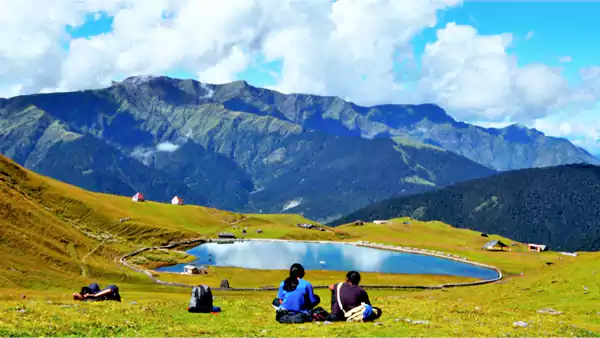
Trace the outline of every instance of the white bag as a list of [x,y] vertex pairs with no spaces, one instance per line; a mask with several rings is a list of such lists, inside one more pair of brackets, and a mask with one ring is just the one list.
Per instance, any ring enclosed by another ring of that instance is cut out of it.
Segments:
[[338,305],[344,314],[346,321],[351,322],[362,322],[364,318],[364,313],[366,310],[366,304],[363,302],[358,306],[346,312],[341,302],[340,292],[343,282],[339,282],[337,288],[337,299]]

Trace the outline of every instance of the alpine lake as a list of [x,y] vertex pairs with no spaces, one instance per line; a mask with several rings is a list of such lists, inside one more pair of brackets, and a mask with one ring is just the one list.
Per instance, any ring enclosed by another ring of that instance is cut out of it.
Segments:
[[[230,243],[206,243],[187,250],[188,254],[195,256],[195,260],[191,264],[199,266],[234,267],[249,269],[274,270],[287,270],[294,263],[301,263],[306,270],[327,270],[345,272],[352,270],[363,272],[373,272],[391,274],[411,274],[444,275],[473,278],[485,280],[497,278],[498,274],[495,270],[441,257],[386,250],[354,245],[349,243],[331,243],[280,241],[238,241]],[[191,263],[160,267],[157,272],[183,272],[184,266]]]

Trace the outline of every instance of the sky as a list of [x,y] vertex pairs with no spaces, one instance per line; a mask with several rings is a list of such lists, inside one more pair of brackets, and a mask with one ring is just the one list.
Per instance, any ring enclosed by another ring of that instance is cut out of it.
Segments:
[[488,127],[501,127],[515,122],[537,129],[549,135],[564,137],[594,153],[600,153],[600,46],[598,42],[600,1],[340,0],[19,0],[0,0],[0,93],[0,98],[25,94],[100,88],[132,75],[164,75],[217,84],[244,79],[252,85],[274,89],[285,93],[296,92],[338,96],[362,105],[390,103],[437,103],[458,120]]

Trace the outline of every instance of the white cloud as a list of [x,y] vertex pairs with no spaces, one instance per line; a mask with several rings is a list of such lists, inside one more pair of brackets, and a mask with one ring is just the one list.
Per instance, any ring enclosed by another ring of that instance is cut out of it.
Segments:
[[594,107],[576,112],[569,110],[557,115],[536,120],[531,126],[541,131],[550,136],[561,137],[567,138],[577,145],[585,148],[594,153],[600,153],[600,117],[600,103]]
[[[214,90],[207,85],[206,83],[202,82],[201,82],[200,86],[205,90],[205,94],[203,94],[201,98],[211,99],[214,95]],[[192,134],[191,130],[186,134],[186,138],[190,138]]]
[[525,37],[526,40],[531,40],[529,39],[533,38],[534,34],[535,34],[533,30],[532,30],[528,31],[528,32]]
[[230,52],[230,54],[219,61],[215,65],[210,67],[205,70],[198,73],[198,79],[203,82],[214,84],[221,84],[235,81],[237,73],[245,70],[250,64],[250,55],[244,54],[240,47],[234,47]]
[[282,212],[287,210],[292,209],[298,206],[302,203],[302,198],[298,198],[287,202],[283,207],[281,211],[283,211]]
[[82,24],[86,13],[91,12],[103,11],[112,12],[121,5],[121,0],[96,0],[83,2],[75,0],[46,0],[42,2],[35,0],[0,0],[0,55],[0,78],[9,81],[7,87],[21,86],[19,93],[27,93],[38,92],[45,88],[55,88],[61,77],[61,65],[68,54],[63,47],[62,43],[68,43],[69,36],[64,32],[67,25],[74,26]]
[[[91,11],[104,10],[115,14],[112,32],[98,36],[70,41],[70,51],[66,54],[57,41],[67,21],[74,25],[82,22],[82,10],[75,9],[76,0],[46,2],[40,12],[53,12],[58,5],[61,14],[28,26],[30,21],[27,12],[39,7],[39,1],[29,0],[20,13],[14,13],[21,25],[10,30],[16,32],[28,29],[35,35],[43,35],[49,26],[53,35],[31,45],[40,48],[47,42],[58,55],[52,55],[50,47],[44,49],[37,59],[28,61],[26,66],[51,63],[46,71],[39,72],[47,75],[46,81],[41,81],[32,74],[24,74],[14,71],[15,81],[36,83],[33,88],[25,88],[23,92],[35,92],[43,88],[55,88],[67,90],[107,86],[120,75],[159,74],[175,68],[187,70],[197,74],[204,81],[220,83],[234,79],[236,73],[245,69],[261,54],[269,60],[282,60],[283,68],[277,88],[283,91],[308,92],[348,97],[362,103],[371,103],[397,100],[403,88],[396,83],[393,68],[398,49],[410,54],[410,39],[423,29],[436,24],[436,11],[460,4],[460,0],[442,0],[370,1],[346,0],[333,3],[329,0],[262,0],[258,1],[230,0],[211,2],[188,0],[154,0],[92,1],[84,7]],[[19,50],[13,42],[8,45],[12,52]],[[15,70],[16,60],[6,67]]]
[[156,150],[160,152],[175,152],[178,148],[179,150],[180,145],[175,144],[170,142],[162,142],[164,143],[160,143],[156,146]]
[[522,67],[518,66],[515,57],[506,52],[512,41],[512,34],[481,36],[472,26],[449,23],[446,27],[438,31],[438,40],[426,46],[422,61],[423,75],[419,82],[425,100],[439,103],[460,119],[469,120],[476,119],[500,121],[510,117],[514,120],[527,120],[545,115],[549,109],[558,104],[562,93],[566,87],[566,82],[557,70],[541,64],[533,64]]
[[14,85],[7,87],[0,87],[0,98],[6,98],[15,96],[21,93],[23,86],[19,84],[15,85]]
[[[346,0],[334,2],[327,0],[226,0],[218,1],[174,0],[46,0],[0,0],[0,79],[0,96],[55,90],[74,90],[107,86],[115,79],[138,74],[160,75],[173,70],[186,70],[205,82],[222,83],[236,79],[237,74],[252,66],[257,60],[280,61],[282,68],[274,88],[286,92],[300,92],[339,96],[361,104],[437,102],[460,120],[530,122],[568,104],[596,102],[600,95],[598,72],[591,68],[582,72],[583,85],[569,89],[559,70],[538,63],[520,67],[509,49],[513,40],[512,34],[480,35],[473,27],[451,24],[438,30],[437,41],[428,44],[421,61],[422,71],[418,74],[408,67],[401,71],[407,82],[398,81],[397,60],[413,60],[411,41],[418,33],[437,24],[437,13],[461,4],[461,0]],[[65,25],[81,25],[87,13],[97,19],[103,15],[114,15],[111,32],[93,37],[72,39],[65,33]],[[535,32],[530,31],[526,37],[531,38]]]
[[572,57],[570,56],[564,56],[559,58],[559,62],[564,63],[568,63],[572,62]]

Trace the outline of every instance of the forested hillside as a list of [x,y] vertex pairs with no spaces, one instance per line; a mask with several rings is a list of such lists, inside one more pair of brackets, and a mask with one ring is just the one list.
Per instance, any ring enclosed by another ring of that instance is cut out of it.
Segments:
[[553,250],[600,250],[600,167],[589,165],[569,165],[549,168],[520,170],[462,183],[446,188],[412,196],[387,200],[362,209],[332,223],[336,225],[347,223],[358,219],[363,220],[386,219],[401,216],[409,216],[422,220],[439,220],[460,228],[467,228],[489,233],[498,234],[524,242],[530,242],[549,245]]

